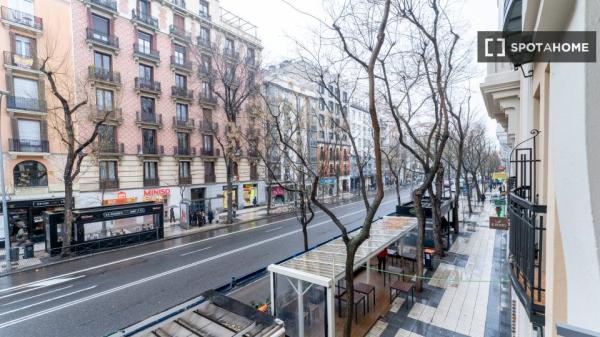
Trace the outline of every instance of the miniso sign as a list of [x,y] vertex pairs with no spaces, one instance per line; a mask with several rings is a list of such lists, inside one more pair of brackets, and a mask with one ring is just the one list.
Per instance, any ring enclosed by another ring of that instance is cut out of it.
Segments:
[[510,62],[517,66],[531,62],[596,62],[596,31],[554,31],[518,32],[479,31],[478,36],[478,62]]

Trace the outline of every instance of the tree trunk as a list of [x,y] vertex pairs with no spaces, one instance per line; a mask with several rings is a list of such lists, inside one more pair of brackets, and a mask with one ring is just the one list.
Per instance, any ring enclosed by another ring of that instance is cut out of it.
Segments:
[[416,283],[415,287],[417,292],[421,292],[423,289],[423,280],[422,278],[424,266],[423,265],[423,247],[426,221],[424,211],[422,206],[423,192],[421,186],[413,191],[413,201],[415,206],[415,210],[418,224],[417,229],[416,256],[416,263],[417,267],[416,274]]
[[477,202],[480,202],[482,194],[479,183],[477,179],[477,176],[475,172],[471,172],[472,176],[476,190],[477,198]]
[[436,175],[435,184],[435,193],[431,185],[429,188],[429,193],[431,197],[432,213],[435,249],[438,256],[442,257],[444,256],[442,231],[441,224],[441,199],[443,196],[442,189],[443,191],[443,169],[441,166]]
[[398,176],[396,176],[395,181],[396,192],[398,205],[402,205],[401,194],[401,188]]
[[232,168],[231,159],[228,157],[226,160],[227,183],[227,217],[226,221],[228,225],[229,224],[233,223],[233,198],[234,196],[232,192],[233,188],[232,181]]
[[471,197],[471,193],[472,189],[469,183],[468,174],[465,170],[464,176],[465,184],[465,185],[467,196],[469,215],[473,214],[472,203]]
[[344,337],[351,337],[352,328],[354,311],[354,282],[354,261],[356,249],[352,243],[346,243],[346,250],[347,254],[345,264],[346,295],[346,317],[344,321]]
[[61,256],[64,257],[69,256],[71,253],[72,229],[73,219],[73,207],[74,209],[73,200],[73,182],[69,179],[65,179],[65,195],[64,216],[64,220],[61,226],[62,234],[62,241]]
[[464,141],[462,138],[459,142],[456,167],[455,182],[454,180],[455,187],[455,191],[453,203],[454,205],[452,213],[452,218],[453,226],[455,234],[458,234],[460,230],[459,219],[459,214],[460,208],[459,210],[460,188],[460,178],[462,174],[463,159],[464,149]]

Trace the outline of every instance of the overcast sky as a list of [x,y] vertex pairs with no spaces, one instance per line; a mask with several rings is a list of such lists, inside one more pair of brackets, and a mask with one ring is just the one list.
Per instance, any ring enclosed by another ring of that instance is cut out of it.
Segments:
[[[290,37],[300,40],[306,35],[306,27],[313,25],[317,22],[308,16],[300,13],[281,0],[219,0],[224,8],[254,24],[258,27],[258,34],[262,41],[264,48],[262,57],[265,65],[273,64],[288,58],[293,58],[296,51],[293,41]],[[456,8],[462,13],[468,24],[468,36],[463,37],[475,43],[477,31],[496,30],[498,25],[496,0],[448,0],[452,5],[464,3],[463,8]],[[470,82],[473,93],[472,103],[485,115],[485,109],[479,89],[479,85],[485,75],[485,64],[476,64],[477,76]],[[286,0],[299,10],[310,13],[318,17],[323,17],[323,3],[328,0]],[[492,129],[495,123],[490,123]],[[474,47],[472,52],[476,52]]]

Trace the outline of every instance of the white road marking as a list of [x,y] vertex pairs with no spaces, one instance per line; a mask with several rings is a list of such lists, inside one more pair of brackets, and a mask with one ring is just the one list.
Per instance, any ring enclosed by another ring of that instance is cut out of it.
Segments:
[[271,229],[265,231],[265,233],[267,233],[275,231],[283,228],[283,226],[279,226],[281,227],[278,227]]
[[3,306],[5,306],[20,302],[28,300],[34,298],[42,296],[59,291],[73,287],[73,285],[70,285],[65,287],[56,289],[39,294],[27,297],[17,300],[3,304]]
[[92,286],[65,294],[38,302],[12,310],[0,313],[0,317],[1,316],[9,314],[23,310],[36,306],[56,300],[62,298],[93,289],[97,287],[97,285]]
[[[244,229],[237,231],[216,236],[167,248],[138,255],[102,264],[83,269],[76,271],[70,272],[55,276],[49,278],[2,289],[0,289],[0,293],[34,286],[45,281],[81,273],[129,261],[172,250],[189,246],[220,238],[245,232],[250,230],[254,230],[282,222],[291,220],[295,218],[290,217],[263,225]],[[363,201],[354,202],[330,208],[335,209],[358,203],[363,203]],[[393,199],[386,202],[382,202],[381,205],[397,201]],[[322,213],[322,211],[318,211],[317,213]],[[327,220],[329,223],[331,220]]]
[[2,299],[29,292],[37,290],[44,287],[47,287],[75,280],[86,276],[84,275],[79,275],[79,276],[68,278],[53,278],[46,281],[43,280],[34,284],[30,284],[25,287],[30,289],[20,291],[6,295],[0,297]]
[[[300,228],[293,231],[260,241],[219,254],[185,265],[157,274],[135,281],[98,293],[69,302],[35,313],[2,323],[0,323],[0,329],[4,328],[63,309],[119,291],[125,289],[144,283],[175,273],[207,263],[221,258],[230,255],[273,241],[302,232]],[[326,220],[315,224],[308,226],[309,229],[331,223],[331,220]],[[337,217],[340,219],[365,212],[365,210],[360,210]],[[396,200],[391,200],[384,203],[396,202]]]
[[210,247],[207,247],[196,250],[179,255],[181,256],[185,256],[199,252],[207,250],[211,248],[212,248],[212,246],[208,246]]

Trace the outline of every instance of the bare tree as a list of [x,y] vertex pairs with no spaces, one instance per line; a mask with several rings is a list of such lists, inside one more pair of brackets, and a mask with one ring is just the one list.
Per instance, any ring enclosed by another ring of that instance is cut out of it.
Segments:
[[401,177],[402,172],[405,170],[405,166],[407,161],[407,155],[406,151],[403,151],[402,145],[399,143],[397,137],[390,147],[386,150],[382,150],[390,172],[393,178],[395,187],[398,205],[402,205],[401,190],[401,184],[403,179]]

